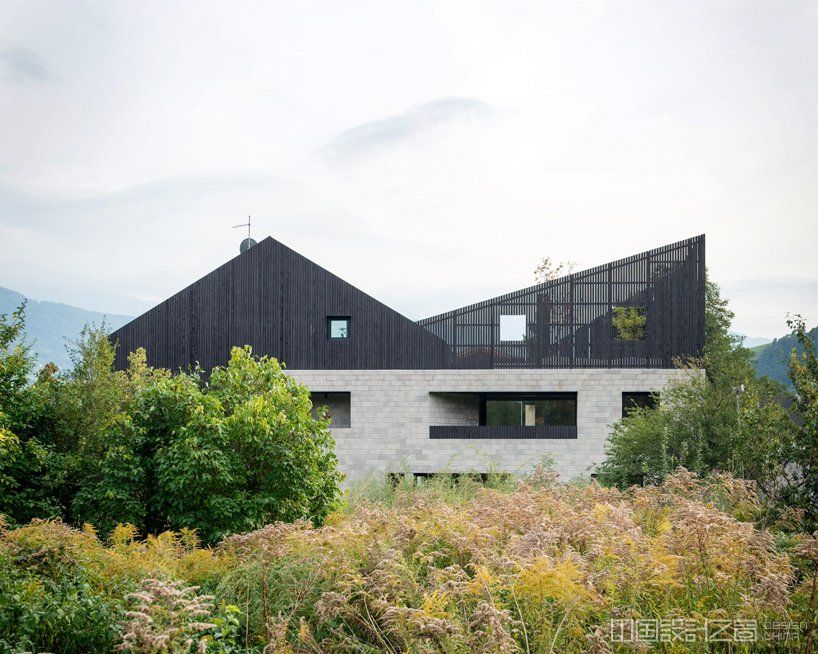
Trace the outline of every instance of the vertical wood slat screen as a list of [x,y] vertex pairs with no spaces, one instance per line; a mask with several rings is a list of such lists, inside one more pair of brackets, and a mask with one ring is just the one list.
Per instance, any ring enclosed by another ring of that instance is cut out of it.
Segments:
[[[672,368],[674,358],[700,355],[704,344],[704,309],[705,239],[702,235],[419,321],[424,327],[444,340],[452,349],[451,367],[458,368]],[[613,309],[618,306],[644,308],[646,315],[644,340],[616,341],[612,320]],[[525,315],[527,328],[524,341],[502,342],[499,333],[500,315]]]

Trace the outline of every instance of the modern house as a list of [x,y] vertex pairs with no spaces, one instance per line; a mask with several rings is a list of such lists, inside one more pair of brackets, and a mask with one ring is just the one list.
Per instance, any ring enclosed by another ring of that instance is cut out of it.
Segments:
[[374,471],[402,470],[421,475],[437,472],[524,472],[550,453],[564,478],[585,474],[604,458],[603,445],[612,425],[631,405],[649,403],[669,382],[697,372],[677,368],[675,360],[700,354],[704,344],[705,238],[699,236],[414,322],[272,238],[267,238],[110,335],[119,343],[116,366],[126,367],[128,352],[144,346],[150,365],[177,369],[198,363],[204,370],[226,363],[232,346],[251,345],[256,354],[273,356],[286,363],[288,372],[310,388],[315,404],[329,406],[340,467],[352,480]]

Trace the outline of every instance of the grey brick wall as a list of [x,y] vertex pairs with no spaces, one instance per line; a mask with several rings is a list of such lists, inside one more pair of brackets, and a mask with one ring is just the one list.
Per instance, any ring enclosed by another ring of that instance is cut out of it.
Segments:
[[[350,392],[350,428],[332,428],[340,467],[351,483],[371,474],[398,471],[425,473],[434,472],[525,472],[537,464],[545,453],[551,454],[562,479],[590,474],[591,467],[604,459],[604,444],[612,425],[621,415],[621,392],[636,391],[660,392],[668,382],[704,372],[669,369],[517,369],[513,370],[362,370],[328,371],[292,370],[287,372],[316,392]],[[460,392],[557,392],[577,392],[577,416],[578,438],[569,440],[508,439],[430,440],[429,425],[474,424],[477,418],[477,401],[472,397],[453,394]]]

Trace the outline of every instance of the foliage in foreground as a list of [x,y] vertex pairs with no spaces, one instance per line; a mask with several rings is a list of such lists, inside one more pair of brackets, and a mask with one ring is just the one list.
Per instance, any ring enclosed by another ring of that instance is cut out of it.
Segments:
[[147,366],[144,349],[130,354],[127,371],[114,370],[114,349],[103,328],[85,330],[71,351],[73,369],[62,374],[49,365],[33,376],[34,360],[24,342],[24,308],[9,317],[0,316],[0,511],[11,524],[24,524],[33,518],[60,517],[73,524],[92,523],[105,535],[118,523],[131,522],[147,533],[159,533],[168,529],[195,528],[206,542],[213,543],[228,534],[247,531],[277,520],[311,519],[320,523],[338,499],[340,477],[327,420],[313,415],[309,390],[284,372],[282,365],[273,358],[253,356],[249,347],[233,349],[227,366],[215,368],[206,381],[199,370],[174,374]]
[[[687,618],[700,628],[706,620],[756,620],[758,640],[765,638],[764,624],[804,621],[815,630],[814,588],[818,555],[815,540],[804,535],[774,535],[742,520],[755,517],[759,504],[750,484],[720,475],[705,483],[681,470],[660,486],[620,490],[555,484],[548,474],[535,476],[510,491],[484,488],[462,479],[456,488],[432,482],[421,488],[400,485],[380,501],[361,500],[314,529],[308,522],[280,523],[225,539],[214,549],[200,547],[191,531],[135,540],[132,528],[119,527],[106,544],[89,529],[78,531],[58,522],[39,522],[2,533],[0,540],[0,652],[21,649],[69,652],[110,652],[118,643],[127,651],[315,653],[328,652],[582,652],[634,651],[631,646],[610,642],[610,620]],[[732,644],[731,651],[761,651],[778,647],[804,649],[809,629],[794,634],[795,642]],[[693,643],[667,645],[665,651],[711,651],[701,638]]]
[[[706,338],[704,357],[679,364],[697,369],[687,380],[670,385],[662,390],[659,406],[634,410],[614,425],[606,446],[606,459],[598,468],[600,483],[624,488],[633,484],[657,484],[680,465],[704,476],[714,470],[727,470],[735,476],[754,481],[765,504],[767,521],[779,520],[786,515],[800,515],[809,532],[818,526],[818,408],[818,366],[813,343],[802,320],[797,318],[789,323],[795,338],[801,345],[800,351],[792,353],[789,372],[797,397],[794,403],[787,402],[784,388],[776,382],[755,376],[751,352],[742,346],[742,339],[729,333],[733,315],[715,284],[708,281],[706,288]],[[698,375],[698,368],[705,368],[706,376]]]

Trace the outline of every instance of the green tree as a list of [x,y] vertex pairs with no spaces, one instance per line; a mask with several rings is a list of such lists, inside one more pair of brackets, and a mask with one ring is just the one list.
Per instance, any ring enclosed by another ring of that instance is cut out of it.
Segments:
[[789,374],[796,392],[795,402],[800,418],[796,434],[791,450],[792,466],[795,470],[796,479],[791,483],[789,499],[793,505],[804,510],[807,529],[812,530],[818,527],[818,361],[815,345],[802,317],[797,316],[788,323],[803,350],[800,354],[793,348],[789,365]]
[[28,382],[34,367],[34,359],[25,341],[25,304],[11,314],[0,316],[0,511],[11,524],[26,522],[33,517],[47,517],[61,514],[61,507],[54,491],[60,475],[55,473],[53,457],[48,447],[35,438],[29,438],[27,432],[39,399]]
[[286,374],[276,359],[253,356],[250,348],[233,348],[228,366],[214,368],[206,385],[197,371],[154,380],[137,393],[129,418],[109,440],[97,482],[79,491],[77,502],[79,516],[107,530],[124,519],[149,532],[186,528],[197,528],[206,542],[214,542],[228,534],[250,530],[271,522],[309,518],[321,522],[338,499],[340,478],[327,420],[314,417],[308,389]]
[[747,476],[774,488],[775,470],[781,471],[782,456],[791,435],[790,419],[775,400],[783,393],[782,386],[768,380],[756,379],[752,364],[752,353],[742,345],[742,338],[731,333],[730,329],[734,315],[716,284],[708,279],[706,283],[705,324],[705,346],[702,356],[688,361],[679,361],[678,365],[691,371],[690,378],[664,389],[659,407],[637,410],[616,423],[606,445],[606,461],[600,466],[599,477],[602,482],[622,487],[632,484],[659,482],[679,464],[702,475],[713,469],[724,469]]
[[618,306],[613,308],[612,319],[612,323],[614,331],[614,335],[617,340],[631,341],[632,340],[642,340],[645,336],[646,316],[642,307],[630,306]]
[[23,304],[10,315],[4,314],[0,315],[0,409],[5,408],[6,420],[13,420],[12,415],[23,402],[22,398],[28,383],[28,378],[33,368],[34,360],[29,347],[24,343],[25,311],[25,304]]

